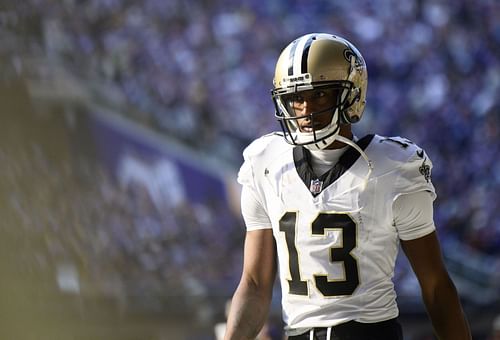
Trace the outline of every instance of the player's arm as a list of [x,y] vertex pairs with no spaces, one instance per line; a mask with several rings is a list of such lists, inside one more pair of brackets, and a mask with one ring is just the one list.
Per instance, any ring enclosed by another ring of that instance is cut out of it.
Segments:
[[395,183],[395,189],[398,194],[393,204],[394,223],[398,231],[402,247],[418,279],[422,294],[423,300],[437,336],[440,340],[458,340],[471,339],[470,330],[461,306],[458,294],[445,266],[435,228],[433,217],[433,201],[436,196],[431,180],[432,163],[425,151],[413,144],[409,144],[403,140],[406,144],[404,149],[410,156],[400,169],[399,176]]
[[255,339],[268,317],[269,308],[272,297],[272,293],[276,272],[276,252],[272,229],[257,229],[259,230],[247,231],[246,236],[244,250],[244,261],[241,279],[232,300],[224,340],[243,340]]
[[454,340],[471,339],[469,328],[462,309],[456,289],[448,273],[443,260],[439,243],[435,230],[433,217],[432,194],[426,191],[399,196],[393,206],[395,217],[395,224],[398,228],[402,247],[415,273],[420,284],[423,300],[437,336],[441,339],[448,340]]
[[414,240],[406,241],[402,241],[402,247],[415,273],[420,284],[423,299],[428,313],[431,319],[435,332],[439,339],[444,340],[470,340],[471,336],[469,327],[463,312],[457,291],[446,269],[442,256],[438,239],[435,231],[425,236]]

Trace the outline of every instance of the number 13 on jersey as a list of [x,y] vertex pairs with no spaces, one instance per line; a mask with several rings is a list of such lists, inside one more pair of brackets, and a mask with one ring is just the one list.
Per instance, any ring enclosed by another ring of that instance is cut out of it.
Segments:
[[[335,229],[339,230],[342,235],[342,241],[340,246],[333,247],[329,249],[329,253],[325,251],[324,257],[328,256],[331,263],[338,262],[342,263],[344,270],[344,278],[335,280],[329,279],[327,274],[314,275],[314,284],[319,291],[326,297],[333,297],[351,295],[359,285],[359,277],[357,261],[351,253],[356,246],[357,235],[356,234],[356,224],[349,215],[340,213],[320,213],[312,222],[310,228],[313,236],[326,236],[326,230]],[[281,219],[279,223],[280,231],[284,233],[289,257],[289,268],[291,279],[287,279],[289,286],[289,294],[308,296],[308,282],[301,277],[299,265],[299,254],[296,247],[296,233],[298,212],[286,212]]]

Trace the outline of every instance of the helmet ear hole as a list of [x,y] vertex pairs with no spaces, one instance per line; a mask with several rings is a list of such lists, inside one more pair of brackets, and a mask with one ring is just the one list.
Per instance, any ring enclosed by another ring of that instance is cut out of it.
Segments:
[[353,106],[357,105],[361,97],[359,88],[353,88],[348,92],[348,97],[345,104],[345,109],[342,110],[342,114],[340,116],[341,123],[346,124],[350,124],[358,122],[360,120],[360,116],[357,114],[357,110]]
[[349,118],[350,123],[356,123],[360,120],[359,116],[355,115],[354,115],[350,117]]

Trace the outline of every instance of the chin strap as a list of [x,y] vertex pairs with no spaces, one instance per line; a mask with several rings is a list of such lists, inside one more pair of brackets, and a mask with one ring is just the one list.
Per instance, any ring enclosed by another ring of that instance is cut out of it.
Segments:
[[335,140],[340,141],[356,149],[367,163],[368,167],[368,171],[364,179],[363,185],[363,189],[365,189],[368,182],[368,180],[372,172],[373,168],[372,162],[368,157],[364,151],[353,141],[349,139],[339,135],[337,135],[335,139]]

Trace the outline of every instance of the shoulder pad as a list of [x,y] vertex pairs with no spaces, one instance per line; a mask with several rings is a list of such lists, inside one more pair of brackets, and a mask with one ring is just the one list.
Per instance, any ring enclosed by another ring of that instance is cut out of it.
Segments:
[[416,156],[423,158],[425,154],[423,150],[409,139],[397,136],[393,137],[386,137],[377,135],[374,141],[385,155],[389,158],[395,161],[400,162],[405,162],[412,158]]
[[244,149],[243,153],[244,159],[252,158],[261,154],[272,144],[279,143],[278,140],[286,144],[282,135],[277,132],[273,132],[260,137],[255,140]]
[[259,173],[261,167],[266,165],[269,160],[276,155],[276,153],[291,147],[284,139],[282,135],[278,133],[270,133],[255,140],[249,145],[245,149],[243,152],[244,161],[238,173],[238,182],[241,184],[248,184],[253,183],[255,172]]
[[394,172],[397,176],[394,185],[396,197],[401,194],[406,194],[421,191],[426,191],[430,192],[432,197],[436,198],[435,190],[431,180],[432,162],[427,155],[424,150],[410,140],[402,137],[390,137],[376,136],[375,142],[377,146],[375,149],[375,162],[378,162],[380,173]]

